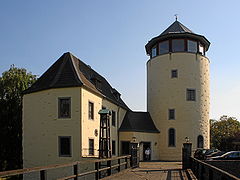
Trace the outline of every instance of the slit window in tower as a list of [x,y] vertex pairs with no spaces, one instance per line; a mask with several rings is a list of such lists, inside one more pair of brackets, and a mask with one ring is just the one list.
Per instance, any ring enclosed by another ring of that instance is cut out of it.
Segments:
[[197,139],[197,148],[203,148],[204,141],[203,140],[203,136],[201,135],[199,135]]
[[156,46],[152,48],[151,55],[152,58],[156,56],[157,56],[157,47]]
[[178,76],[178,70],[174,69],[176,70],[171,70],[171,78],[177,78]]
[[186,93],[187,98],[186,96],[187,100],[188,101],[196,101],[196,90],[194,89],[187,89],[187,95]]
[[196,53],[197,51],[197,42],[195,41],[190,40],[186,41],[188,42],[187,48],[188,46],[188,52]]
[[169,114],[168,112],[169,120],[174,120],[175,118],[175,109],[169,109]]
[[184,50],[184,40],[182,39],[176,39],[172,40],[172,51],[175,52],[183,52]]
[[164,54],[169,52],[169,41],[162,41],[164,42],[160,42],[159,45],[159,54]]
[[89,139],[89,155],[94,155],[94,139]]
[[168,132],[169,139],[167,140],[169,140],[168,145],[170,147],[175,147],[176,146],[175,141],[175,129],[171,128],[170,128]]

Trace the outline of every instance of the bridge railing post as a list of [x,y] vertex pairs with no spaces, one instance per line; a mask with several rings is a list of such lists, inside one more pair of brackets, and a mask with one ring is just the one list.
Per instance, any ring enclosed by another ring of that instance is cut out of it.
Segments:
[[126,170],[128,167],[128,157],[125,157],[125,163],[126,161],[125,168]]
[[107,175],[110,176],[111,174],[111,160],[110,160],[108,161],[107,162],[107,166],[109,169],[107,171]]
[[121,169],[120,162],[121,164],[121,159],[118,159],[118,171],[119,173]]
[[97,170],[97,172],[95,174],[95,179],[98,180],[99,180],[99,162],[95,162],[95,170]]
[[74,180],[77,180],[78,178],[78,163],[74,165],[73,166],[74,175],[76,175],[76,177],[74,177]]

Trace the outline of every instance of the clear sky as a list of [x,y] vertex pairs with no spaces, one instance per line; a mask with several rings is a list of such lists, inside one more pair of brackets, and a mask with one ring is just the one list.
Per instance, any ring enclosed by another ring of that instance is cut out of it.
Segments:
[[174,22],[174,14],[179,14],[179,21],[194,32],[205,36],[211,43],[207,56],[210,58],[211,63],[210,67],[211,73],[211,112],[210,117],[217,119],[222,115],[227,115],[236,117],[240,120],[240,82],[238,73],[240,70],[239,46],[240,38],[240,14],[238,13],[240,5],[240,0],[221,1],[217,0],[203,0],[199,1],[187,0],[182,1],[176,0],[169,1],[151,0],[120,0],[118,1],[108,0],[43,0],[39,1],[35,0],[0,0],[0,73],[9,69],[10,65],[14,64],[18,67],[23,67],[35,74],[40,75],[46,71],[63,53],[69,51],[86,63],[106,78],[122,95],[122,97],[131,109],[136,110],[146,110],[146,63],[149,58],[146,54],[145,49],[145,44],[153,37],[157,36],[171,24]]

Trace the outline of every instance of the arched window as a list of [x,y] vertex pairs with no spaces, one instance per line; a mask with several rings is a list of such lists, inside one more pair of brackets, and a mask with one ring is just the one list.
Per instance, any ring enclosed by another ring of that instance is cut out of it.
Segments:
[[197,148],[203,148],[204,143],[203,138],[202,134],[201,136],[200,134],[197,139]]
[[172,147],[175,146],[176,146],[175,143],[175,129],[171,128],[170,128],[168,132],[169,142],[168,141],[168,146]]

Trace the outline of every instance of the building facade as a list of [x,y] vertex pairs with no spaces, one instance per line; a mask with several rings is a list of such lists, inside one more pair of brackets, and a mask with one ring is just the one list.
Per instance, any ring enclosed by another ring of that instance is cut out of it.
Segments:
[[159,139],[159,158],[162,160],[181,160],[182,143],[185,142],[185,139],[189,139],[193,144],[193,149],[200,148],[209,148],[210,141],[209,134],[209,107],[210,103],[209,92],[209,60],[205,55],[205,54],[209,47],[210,43],[205,37],[194,33],[179,22],[176,21],[166,29],[163,33],[149,41],[146,46],[147,53],[150,57],[147,63],[147,110],[150,114],[156,126],[160,130]]
[[150,57],[147,63],[147,112],[134,112],[124,103],[119,92],[113,88],[107,80],[79,59],[70,53],[65,53],[28,89],[24,92],[23,101],[23,162],[24,168],[77,161],[87,158],[98,158],[100,118],[98,111],[105,108],[111,110],[111,152],[113,156],[129,154],[129,142],[134,141],[139,143],[141,160],[146,160],[144,152],[147,148],[151,149],[151,160],[181,160],[181,149],[186,137],[193,143],[193,148],[209,148],[209,61],[205,54],[210,44],[204,36],[195,34],[183,25],[176,21],[161,34],[148,42],[146,46],[147,53]]

